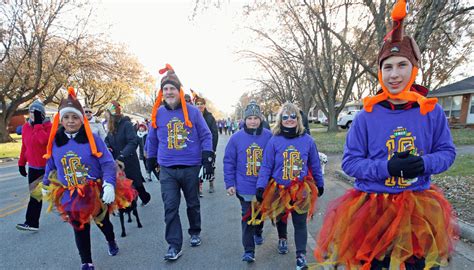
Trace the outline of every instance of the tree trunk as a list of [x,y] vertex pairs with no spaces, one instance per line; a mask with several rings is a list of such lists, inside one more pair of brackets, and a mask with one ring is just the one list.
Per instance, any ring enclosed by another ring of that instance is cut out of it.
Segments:
[[8,127],[8,123],[9,119],[6,120],[2,118],[0,120],[0,143],[4,143],[13,141],[13,139],[9,134],[7,127]]

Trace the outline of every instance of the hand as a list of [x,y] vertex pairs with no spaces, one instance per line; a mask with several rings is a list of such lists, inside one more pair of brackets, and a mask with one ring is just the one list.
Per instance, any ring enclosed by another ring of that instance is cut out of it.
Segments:
[[227,190],[227,195],[230,196],[234,195],[235,193],[235,187],[229,187]]
[[323,195],[324,191],[324,187],[323,186],[319,187],[320,186],[317,187],[318,191],[318,197],[321,197]]
[[263,198],[264,188],[257,188],[256,193],[256,197],[257,201],[261,203],[263,200]]
[[125,168],[124,162],[120,161],[121,160],[116,160],[116,163],[120,170],[124,170]]
[[103,184],[103,194],[102,199],[105,204],[111,204],[115,199],[115,187],[111,184],[106,182],[106,183]]
[[36,110],[34,110],[34,118],[33,125],[40,124],[42,124],[44,119],[44,117],[40,111]]
[[157,158],[155,157],[151,158],[147,158],[146,161],[147,169],[150,171],[154,170],[157,166]]
[[49,196],[50,192],[49,190],[44,187],[43,186],[41,192],[42,190],[42,197],[44,198],[48,196]]
[[213,152],[209,151],[203,151],[202,154],[203,177],[206,180],[211,180],[214,176],[214,165],[215,157]]
[[19,170],[20,174],[24,177],[27,177],[28,174],[27,174],[25,166],[19,166]]
[[398,177],[402,177],[406,179],[411,179],[416,177],[424,173],[425,168],[424,167],[424,162],[421,157],[412,155],[409,152],[411,151],[404,151],[406,152],[394,153],[394,154],[387,164],[389,173],[391,176]]

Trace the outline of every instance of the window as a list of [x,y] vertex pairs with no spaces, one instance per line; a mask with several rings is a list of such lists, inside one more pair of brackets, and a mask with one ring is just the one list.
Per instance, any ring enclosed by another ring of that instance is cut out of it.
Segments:
[[471,100],[470,105],[471,103],[470,110],[470,114],[474,114],[474,94],[471,94]]
[[[447,118],[456,117],[454,118],[459,118],[461,113],[462,96],[458,95],[460,96],[451,96],[439,98],[439,103],[443,108],[444,111]],[[471,110],[474,110],[472,107],[471,106]]]

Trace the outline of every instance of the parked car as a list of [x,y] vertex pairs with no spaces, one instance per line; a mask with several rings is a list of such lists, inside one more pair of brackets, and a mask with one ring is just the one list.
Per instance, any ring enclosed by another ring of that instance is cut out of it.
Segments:
[[354,111],[349,111],[345,114],[339,116],[338,121],[337,123],[339,127],[344,128],[342,129],[350,128],[351,125],[353,120],[358,112],[360,111],[358,110],[352,110]]

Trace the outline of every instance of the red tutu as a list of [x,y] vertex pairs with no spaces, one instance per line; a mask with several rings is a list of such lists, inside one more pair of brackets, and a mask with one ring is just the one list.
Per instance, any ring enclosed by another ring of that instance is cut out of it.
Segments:
[[281,219],[286,222],[289,214],[293,211],[295,211],[299,214],[308,213],[308,219],[312,217],[313,215],[318,195],[318,190],[312,177],[306,176],[301,181],[294,179],[288,187],[277,184],[275,180],[271,179],[264,192],[262,203],[252,202],[252,216],[248,223],[249,224],[259,224],[268,217],[273,221],[277,221]]
[[322,228],[319,234],[316,248],[314,254],[317,260],[323,264],[343,265],[348,269],[370,269],[372,260],[376,259],[382,261],[386,256],[390,256],[390,269],[396,269],[402,266],[405,261],[411,257],[425,258],[426,269],[437,266],[445,266],[454,247],[454,243],[458,233],[456,222],[451,206],[444,197],[441,190],[434,185],[428,190],[419,192],[407,191],[397,194],[370,194],[353,189],[329,204]]
[[[125,178],[124,174],[119,171],[117,173],[115,192],[115,200],[112,205],[107,205],[102,202],[101,195],[102,187],[101,180],[94,181],[90,180],[84,184],[80,184],[73,186],[65,186],[58,180],[56,170],[49,174],[50,185],[44,188],[50,191],[48,195],[43,199],[49,202],[48,212],[51,212],[53,206],[55,207],[63,219],[79,230],[83,229],[85,224],[89,223],[92,218],[100,226],[106,214],[111,212],[115,209],[128,207],[137,195],[137,191],[133,188],[131,180]],[[63,198],[65,192],[69,193],[67,197],[71,199],[65,201]]]

